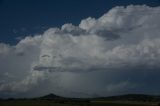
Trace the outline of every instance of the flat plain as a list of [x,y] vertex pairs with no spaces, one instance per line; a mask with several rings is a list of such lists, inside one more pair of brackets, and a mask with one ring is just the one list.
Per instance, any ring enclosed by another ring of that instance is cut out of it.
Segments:
[[136,102],[124,102],[108,101],[98,101],[82,102],[58,102],[46,100],[7,100],[3,101],[0,101],[0,106],[159,106],[158,103],[148,102],[141,103],[140,101],[140,103]]

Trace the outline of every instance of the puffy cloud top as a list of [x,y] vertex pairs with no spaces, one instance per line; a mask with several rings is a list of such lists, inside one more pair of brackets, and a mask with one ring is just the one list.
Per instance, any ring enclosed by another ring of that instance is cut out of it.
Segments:
[[116,7],[97,19],[91,17],[82,20],[78,26],[76,26],[70,23],[64,25],[60,28],[50,28],[41,35],[36,35],[32,37],[27,37],[23,39],[17,44],[13,46],[2,43],[0,43],[0,97],[6,97],[15,96],[19,97],[25,94],[28,97],[41,95],[52,92],[60,95],[73,97],[76,96],[82,97],[95,96],[106,96],[127,93],[141,93],[160,94],[159,78],[160,70],[159,72],[160,66],[159,67],[160,59],[160,17],[160,7],[149,7],[145,5],[139,6],[130,5],[126,7]]

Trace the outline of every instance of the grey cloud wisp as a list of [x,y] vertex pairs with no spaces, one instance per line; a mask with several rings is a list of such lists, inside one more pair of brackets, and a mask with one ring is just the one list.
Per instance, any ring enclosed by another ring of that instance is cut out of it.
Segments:
[[0,43],[0,97],[10,97],[14,96],[19,97],[30,97],[37,96],[53,92],[54,93],[64,96],[77,97],[82,97],[105,96],[130,93],[160,94],[159,76],[160,74],[160,26],[160,7],[151,7],[144,5],[132,5],[125,7],[121,6],[119,7],[115,7],[97,19],[91,17],[82,20],[78,26],[76,26],[70,23],[64,25],[60,28],[50,28],[42,34],[31,37],[29,36],[21,40],[14,46],[3,43]]

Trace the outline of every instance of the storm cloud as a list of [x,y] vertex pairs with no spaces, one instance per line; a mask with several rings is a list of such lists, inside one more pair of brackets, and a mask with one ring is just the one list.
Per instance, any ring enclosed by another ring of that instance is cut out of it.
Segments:
[[32,37],[28,36],[15,45],[9,45],[4,43],[0,43],[0,97],[9,97],[13,96],[20,97],[31,97],[46,94],[51,92],[59,95],[73,97],[86,97],[105,96],[130,93],[160,94],[159,76],[160,74],[160,29],[160,7],[151,7],[144,5],[130,5],[126,7],[120,6],[115,7],[97,19],[91,17],[82,20],[78,26],[68,23],[59,28],[51,28],[40,35],[36,35]]

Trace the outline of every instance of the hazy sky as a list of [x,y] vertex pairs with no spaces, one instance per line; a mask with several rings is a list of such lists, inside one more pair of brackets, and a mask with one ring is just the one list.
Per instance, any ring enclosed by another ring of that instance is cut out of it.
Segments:
[[1,0],[0,3],[0,97],[31,97],[44,95],[50,93],[54,93],[58,95],[70,97],[89,97],[106,96],[131,93],[156,94],[160,94],[160,65],[160,16],[160,2],[157,0],[136,0],[132,2],[126,0],[120,1],[121,0],[99,1],[87,0],[81,1],[72,0],[64,1],[60,0],[44,1],[37,0],[37,1],[30,0],[22,1]]

